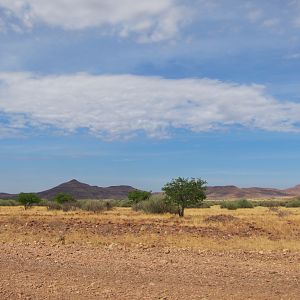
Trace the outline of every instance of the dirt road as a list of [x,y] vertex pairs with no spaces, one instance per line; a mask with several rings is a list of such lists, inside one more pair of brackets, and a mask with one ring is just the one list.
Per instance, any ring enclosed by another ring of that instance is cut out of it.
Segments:
[[182,249],[137,246],[133,248],[129,248],[112,244],[107,247],[101,247],[66,244],[47,245],[39,242],[31,244],[12,244],[8,243],[0,244],[0,299],[125,299],[300,299],[300,254],[285,252],[252,252],[238,251],[228,252],[194,251]]

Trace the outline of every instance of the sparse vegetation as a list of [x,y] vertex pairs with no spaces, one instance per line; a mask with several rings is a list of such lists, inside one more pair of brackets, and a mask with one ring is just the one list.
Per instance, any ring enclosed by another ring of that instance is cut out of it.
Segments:
[[220,207],[223,209],[234,210],[238,209],[238,206],[236,201],[223,201],[222,203],[221,201]]
[[206,181],[199,179],[191,178],[193,179],[179,177],[166,184],[162,189],[166,196],[166,201],[172,204],[177,206],[177,212],[180,217],[183,217],[185,208],[194,205],[200,205],[206,197],[205,191],[206,189]]
[[89,211],[91,212],[98,213],[106,210],[111,210],[113,207],[113,203],[109,202],[111,201],[92,200],[83,200],[85,201],[80,201],[80,202],[79,206],[81,210]]
[[177,209],[175,205],[166,201],[165,200],[162,196],[153,196],[148,200],[142,201],[138,203],[133,208],[137,211],[142,211],[146,213],[159,214],[171,213],[175,214],[177,211]]
[[62,205],[56,202],[52,201],[48,201],[45,203],[45,207],[46,206],[48,210],[62,210]]
[[254,206],[252,202],[248,200],[244,199],[240,199],[240,200],[229,201],[225,201],[221,202],[220,207],[224,209],[233,210],[239,209],[242,208],[254,208]]
[[291,200],[286,203],[286,207],[290,208],[295,207],[300,207],[300,199],[299,198]]
[[255,201],[250,201],[252,202],[254,206],[269,207],[285,207],[289,200],[253,200]]
[[61,210],[65,212],[77,210],[77,209],[90,212],[99,213],[99,212],[111,210],[118,202],[114,201],[92,200],[80,200],[78,201],[68,201],[61,204],[55,201],[50,201],[46,202],[46,206],[48,210]]

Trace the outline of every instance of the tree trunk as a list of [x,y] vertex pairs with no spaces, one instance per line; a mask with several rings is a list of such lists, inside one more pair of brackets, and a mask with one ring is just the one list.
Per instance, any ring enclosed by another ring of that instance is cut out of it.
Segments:
[[178,209],[178,213],[180,217],[183,217],[184,215],[184,207],[183,206],[179,206]]

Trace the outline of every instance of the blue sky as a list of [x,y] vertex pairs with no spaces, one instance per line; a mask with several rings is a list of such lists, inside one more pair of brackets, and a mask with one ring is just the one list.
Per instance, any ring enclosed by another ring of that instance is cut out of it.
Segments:
[[144,189],[158,191],[166,181],[178,176],[199,177],[207,180],[209,185],[267,186],[284,188],[300,183],[300,97],[300,0],[283,1],[193,0],[189,1],[171,0],[110,0],[0,0],[0,164],[2,171],[0,175],[0,192],[40,191],[73,178],[89,183],[102,186],[127,184]]

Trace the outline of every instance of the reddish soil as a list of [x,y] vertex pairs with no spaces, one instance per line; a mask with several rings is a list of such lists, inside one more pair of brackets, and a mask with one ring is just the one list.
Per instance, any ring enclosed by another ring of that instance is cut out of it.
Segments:
[[127,248],[113,244],[107,247],[99,247],[71,245],[47,245],[40,242],[32,244],[0,244],[0,299],[119,299],[300,299],[300,254],[294,254],[287,252],[274,253],[270,252],[195,252],[184,249],[148,247]]

